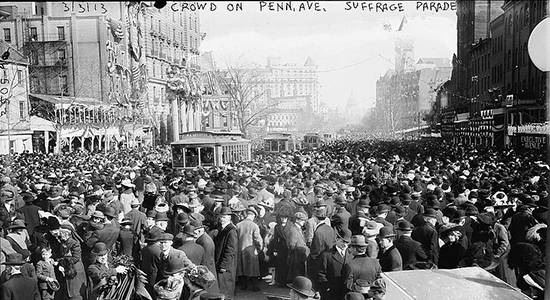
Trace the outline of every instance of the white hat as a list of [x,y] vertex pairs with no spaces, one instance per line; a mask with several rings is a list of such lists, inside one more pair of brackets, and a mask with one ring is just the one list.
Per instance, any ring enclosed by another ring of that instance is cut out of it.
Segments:
[[135,186],[131,181],[130,179],[126,179],[122,180],[121,184],[122,186],[135,188]]

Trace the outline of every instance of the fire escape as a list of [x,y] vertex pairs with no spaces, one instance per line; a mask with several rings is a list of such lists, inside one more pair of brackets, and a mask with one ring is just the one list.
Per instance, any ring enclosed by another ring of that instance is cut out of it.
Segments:
[[69,45],[65,31],[65,27],[57,27],[57,33],[47,33],[43,34],[38,32],[38,26],[33,26],[30,18],[26,17],[22,19],[24,25],[23,36],[23,52],[30,60],[29,71],[30,93],[66,96],[69,96],[69,88],[68,79],[69,75],[68,64]]

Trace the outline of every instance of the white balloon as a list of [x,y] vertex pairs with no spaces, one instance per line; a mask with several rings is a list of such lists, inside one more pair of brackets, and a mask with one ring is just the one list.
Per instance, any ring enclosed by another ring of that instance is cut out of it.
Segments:
[[533,30],[530,35],[528,42],[528,52],[532,62],[538,69],[544,72],[550,71],[550,37],[549,39],[550,31],[550,18],[546,18],[537,25]]

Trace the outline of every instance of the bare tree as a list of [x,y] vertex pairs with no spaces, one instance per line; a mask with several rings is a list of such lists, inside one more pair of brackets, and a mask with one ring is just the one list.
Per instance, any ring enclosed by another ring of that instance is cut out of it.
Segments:
[[218,71],[222,88],[226,94],[230,95],[232,108],[231,109],[235,114],[239,129],[243,133],[246,138],[249,126],[262,125],[269,113],[278,105],[278,101],[274,101],[267,93],[268,89],[264,84],[264,74],[268,70],[256,65],[251,67],[249,66],[238,67],[234,66],[229,66],[224,70]]

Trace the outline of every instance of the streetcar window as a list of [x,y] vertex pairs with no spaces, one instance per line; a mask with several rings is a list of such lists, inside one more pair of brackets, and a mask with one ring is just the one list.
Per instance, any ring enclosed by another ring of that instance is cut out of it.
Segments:
[[200,151],[201,165],[206,166],[213,166],[214,164],[214,148],[206,147],[205,148],[201,148]]
[[185,159],[185,167],[195,167],[199,166],[199,160],[198,149],[196,148],[186,148]]

